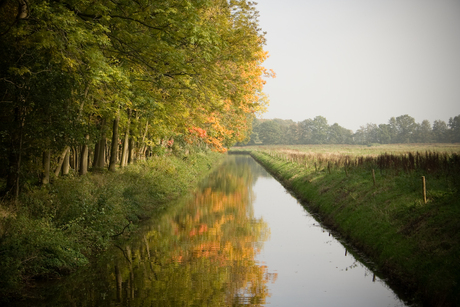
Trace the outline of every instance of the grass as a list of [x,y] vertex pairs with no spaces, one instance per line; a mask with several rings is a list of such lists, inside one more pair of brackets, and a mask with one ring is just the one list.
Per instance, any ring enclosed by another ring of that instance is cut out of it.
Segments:
[[3,201],[0,206],[0,302],[6,302],[22,295],[21,290],[36,279],[55,278],[68,273],[88,263],[89,259],[108,248],[114,239],[136,229],[136,225],[142,220],[161,213],[171,200],[176,199],[195,186],[198,180],[208,173],[211,167],[222,155],[214,153],[195,153],[185,157],[171,155],[167,156],[154,157],[145,162],[129,166],[114,173],[108,172],[91,173],[83,177],[71,176],[57,180],[47,187],[35,188],[22,195],[18,205]]
[[328,155],[332,155],[336,154],[340,155],[363,156],[374,156],[386,153],[391,154],[401,154],[411,152],[423,152],[430,151],[435,152],[458,153],[460,152],[460,144],[435,143],[431,144],[374,144],[370,146],[364,145],[337,145],[333,144],[317,145],[277,145],[255,146],[233,147],[231,151],[252,151],[257,150],[282,152],[291,153],[307,153],[316,154],[320,153]]
[[[460,150],[460,145],[429,144],[426,148],[421,145],[399,146],[375,146],[379,149],[368,150],[363,146],[327,146],[323,149],[319,146],[258,148],[251,154],[257,159],[301,199],[307,202],[309,210],[319,213],[324,224],[335,229],[349,242],[367,255],[392,281],[403,285],[420,300],[429,306],[460,306],[460,175],[458,154]],[[384,153],[393,155],[393,159],[414,157],[414,168],[401,163],[397,168],[392,164],[377,164]],[[433,163],[432,153],[436,153],[442,166],[448,158],[448,167],[426,168],[425,158]],[[423,202],[421,176],[425,176],[427,180],[427,204]],[[371,169],[375,170],[376,181],[374,185]],[[345,156],[354,163],[343,163]],[[417,152],[422,152],[421,157],[417,161]]]

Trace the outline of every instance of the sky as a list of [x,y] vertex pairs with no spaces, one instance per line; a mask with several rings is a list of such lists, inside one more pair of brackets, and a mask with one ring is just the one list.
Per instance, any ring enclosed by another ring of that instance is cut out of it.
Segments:
[[337,123],[341,126],[355,131],[368,123],[380,124],[387,123],[391,117],[396,117],[406,114],[413,117],[418,123],[426,119],[432,124],[434,120],[443,120],[447,123],[450,117],[460,116],[460,0],[256,0],[260,26],[266,33],[267,44],[265,48],[271,56],[263,65],[275,71],[276,78],[268,79],[264,91],[270,98],[269,110],[261,117],[268,119],[274,118],[291,119],[297,122],[318,116],[326,117],[329,125]]

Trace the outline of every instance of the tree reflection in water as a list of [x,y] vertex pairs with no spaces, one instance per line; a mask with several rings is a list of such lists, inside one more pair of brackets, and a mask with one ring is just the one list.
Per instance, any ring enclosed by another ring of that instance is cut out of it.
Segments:
[[259,169],[248,163],[249,157],[229,156],[226,160],[206,181],[190,200],[174,206],[160,219],[150,221],[148,226],[127,242],[118,245],[116,251],[109,252],[92,268],[61,283],[51,291],[52,305],[101,306],[230,306],[246,305],[259,306],[264,304],[269,295],[267,283],[276,281],[276,274],[268,273],[267,267],[255,261],[255,257],[260,251],[264,241],[269,237],[269,229],[263,220],[254,218],[252,207],[252,187],[257,177],[265,174],[263,168]]

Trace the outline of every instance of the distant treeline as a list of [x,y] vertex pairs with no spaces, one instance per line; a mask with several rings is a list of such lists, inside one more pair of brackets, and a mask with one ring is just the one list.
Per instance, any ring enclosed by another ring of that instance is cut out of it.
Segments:
[[432,125],[428,120],[424,120],[420,123],[416,123],[414,118],[406,114],[395,118],[395,117],[390,118],[387,124],[379,124],[369,123],[359,128],[354,134],[352,130],[342,127],[336,123],[329,125],[325,117],[319,116],[299,122],[295,122],[291,120],[274,119],[270,120],[256,119],[253,124],[253,130],[248,143],[249,145],[260,144],[283,144],[287,145],[304,144],[369,144],[378,143],[382,144],[401,143],[451,143],[460,142],[460,115],[454,117],[449,119],[448,123],[441,120],[435,120]]

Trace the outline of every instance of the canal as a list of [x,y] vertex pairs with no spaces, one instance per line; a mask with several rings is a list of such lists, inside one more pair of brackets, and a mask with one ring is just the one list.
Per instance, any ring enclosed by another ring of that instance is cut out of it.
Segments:
[[129,239],[121,240],[88,267],[64,279],[40,285],[36,290],[44,299],[26,302],[28,306],[284,306],[406,306],[389,287],[325,229],[269,174],[249,156],[230,155],[200,186],[192,195],[168,207],[160,218],[147,220]]

